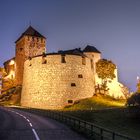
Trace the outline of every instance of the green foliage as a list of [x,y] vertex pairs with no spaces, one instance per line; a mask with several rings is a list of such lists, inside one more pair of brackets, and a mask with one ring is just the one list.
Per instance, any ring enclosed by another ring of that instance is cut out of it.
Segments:
[[125,102],[124,100],[116,100],[112,98],[109,96],[95,95],[97,96],[94,96],[90,98],[85,99],[77,101],[75,101],[77,102],[73,104],[75,105],[67,106],[66,106],[64,110],[73,110],[71,111],[76,110],[93,110],[106,109],[120,107],[124,106]]
[[104,95],[109,89],[107,86],[107,83],[110,78],[112,80],[116,77],[114,71],[115,73],[116,66],[112,61],[105,59],[100,59],[96,64],[96,70],[98,77],[102,79],[102,84],[99,86],[97,86],[94,88],[96,89],[96,87],[98,88],[97,90],[99,91],[103,90],[104,91]]
[[111,79],[112,81],[115,77],[115,76],[114,72],[116,68],[116,66],[112,61],[105,59],[100,59],[96,64],[96,71],[98,75],[98,77],[102,79],[103,80]]
[[14,84],[14,80],[9,78],[5,78],[4,80],[3,78],[3,90],[7,90],[15,86]]
[[131,97],[127,99],[126,105],[130,106],[133,105],[133,106],[136,105],[140,105],[140,93],[136,93],[138,92],[134,93],[135,94],[131,95]]
[[3,94],[0,94],[0,106],[1,104],[5,105],[8,104],[6,105],[11,104],[19,104],[20,102],[21,95],[21,91],[22,87],[20,86],[16,86],[18,87],[13,87],[1,93]]

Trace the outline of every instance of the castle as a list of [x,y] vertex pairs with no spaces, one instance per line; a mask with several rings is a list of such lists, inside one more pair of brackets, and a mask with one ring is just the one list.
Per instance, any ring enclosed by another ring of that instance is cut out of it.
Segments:
[[[33,28],[34,27],[29,26],[27,30],[16,40],[15,57],[5,62],[4,65],[5,69],[8,74],[6,78],[13,79],[15,86],[22,85],[21,101],[21,105],[29,107],[49,109],[55,109],[62,108],[67,105],[72,104],[77,100],[86,98],[94,96],[95,91],[95,85],[100,84],[102,80],[97,76],[96,69],[96,62],[101,59],[101,52],[97,50],[94,46],[87,45],[82,51],[80,48],[76,49],[63,51],[59,51],[56,53],[46,53],[46,38]],[[116,78],[111,81],[108,85],[110,90],[109,91],[109,95],[118,98],[125,98],[122,89],[122,84],[118,82],[117,69],[115,71]]]

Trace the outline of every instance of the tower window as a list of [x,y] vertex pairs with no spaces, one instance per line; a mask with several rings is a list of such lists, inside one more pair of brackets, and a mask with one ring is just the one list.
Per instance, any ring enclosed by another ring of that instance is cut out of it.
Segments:
[[20,51],[24,50],[22,49],[24,48],[19,48]]
[[75,87],[77,85],[75,83],[71,83],[71,87]]
[[83,78],[83,76],[84,75],[80,74],[79,73],[78,78]]
[[84,57],[82,57],[82,64],[85,65],[86,65],[86,58]]
[[66,63],[65,57],[64,53],[62,56],[61,54],[61,63]]

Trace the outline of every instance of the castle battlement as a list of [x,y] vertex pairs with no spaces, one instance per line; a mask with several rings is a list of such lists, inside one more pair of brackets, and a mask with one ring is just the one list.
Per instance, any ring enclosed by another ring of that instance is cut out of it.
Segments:
[[29,58],[24,62],[28,65],[31,66],[35,66],[35,63],[38,63],[44,65],[79,65],[84,66],[91,67],[91,62],[89,58],[88,57],[74,54],[60,54],[56,53],[54,54],[48,54],[36,56],[32,57],[33,58]]

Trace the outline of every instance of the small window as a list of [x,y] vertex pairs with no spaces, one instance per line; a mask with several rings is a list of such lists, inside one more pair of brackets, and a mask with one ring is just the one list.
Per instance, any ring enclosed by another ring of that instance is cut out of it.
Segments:
[[43,51],[42,58],[42,64],[46,64],[47,63],[46,56],[46,55]]
[[93,59],[91,59],[91,68],[95,67],[94,66],[93,63]]
[[79,73],[78,78],[83,78],[83,76],[84,75],[80,74]]
[[47,60],[44,58],[42,58],[42,64],[47,64]]
[[82,57],[82,64],[85,65],[86,65],[86,58],[84,57]]
[[68,100],[68,103],[71,104],[73,103],[73,100]]
[[75,83],[71,83],[71,87],[75,87],[77,85]]
[[66,55],[61,55],[61,63],[66,63],[65,56]]
[[24,48],[19,48],[20,51],[24,50],[22,49]]

